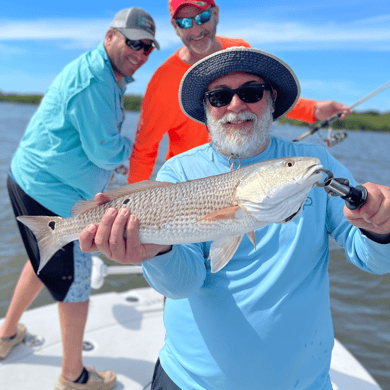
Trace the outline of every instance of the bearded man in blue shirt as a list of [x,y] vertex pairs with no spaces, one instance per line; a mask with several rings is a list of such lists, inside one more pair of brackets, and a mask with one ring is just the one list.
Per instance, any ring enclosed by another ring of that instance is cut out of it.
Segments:
[[[365,271],[378,274],[390,273],[390,188],[367,182],[368,200],[362,207],[353,211],[344,207],[344,201],[338,197],[329,197],[322,188],[314,187],[309,194],[310,198],[299,215],[286,224],[271,224],[255,231],[255,248],[248,237],[244,237],[228,264],[215,274],[211,270],[209,258],[211,242],[174,245],[156,245],[141,243],[138,236],[138,219],[127,210],[108,209],[99,226],[89,225],[80,236],[80,247],[85,251],[99,250],[120,263],[143,263],[144,276],[150,285],[167,298],[164,311],[165,341],[155,368],[152,390],[293,390],[332,390],[329,373],[334,337],[330,308],[328,268],[329,254],[328,237],[332,236],[344,248],[348,260]],[[182,110],[193,119],[208,125],[212,142],[173,157],[164,164],[157,176],[157,180],[167,182],[181,182],[229,172],[231,155],[239,156],[242,167],[271,159],[298,156],[317,157],[325,169],[356,184],[349,172],[321,146],[302,142],[295,143],[269,135],[272,122],[289,111],[299,97],[299,83],[290,67],[275,56],[250,48],[234,47],[210,55],[191,67],[181,81],[179,98]],[[231,219],[240,218],[232,213],[221,218]],[[101,204],[105,200],[102,194],[94,198]]]
[[[155,37],[155,23],[148,13],[138,8],[128,8],[120,11],[114,18],[103,42],[94,50],[86,53],[65,67],[50,87],[29,124],[12,161],[7,183],[11,202],[16,216],[23,215],[58,215],[69,218],[72,205],[78,200],[90,198],[103,190],[111,178],[114,170],[127,161],[132,147],[131,142],[121,135],[121,127],[124,120],[124,95],[128,83],[134,81],[132,76],[148,59],[154,48],[160,49]],[[111,389],[116,383],[116,373],[111,370],[98,372],[84,368],[82,361],[82,340],[87,317],[90,288],[91,258],[80,251],[78,242],[71,243],[55,254],[53,259],[36,275],[39,265],[39,252],[35,238],[28,229],[18,223],[19,228],[30,260],[23,269],[5,320],[0,330],[0,359],[5,358],[12,347],[21,342],[26,334],[26,326],[17,322],[44,284],[58,303],[62,333],[63,351],[62,372],[55,385],[55,389]]]

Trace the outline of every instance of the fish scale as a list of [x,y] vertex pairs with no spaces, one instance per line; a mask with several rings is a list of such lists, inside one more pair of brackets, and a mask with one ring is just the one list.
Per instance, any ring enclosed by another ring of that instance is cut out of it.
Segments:
[[111,207],[118,209],[126,207],[139,219],[139,236],[141,242],[170,245],[213,241],[210,249],[211,271],[216,272],[230,260],[239,245],[244,234],[248,234],[254,244],[254,230],[271,223],[284,223],[291,220],[298,215],[306,199],[308,193],[323,176],[317,169],[323,168],[318,159],[309,157],[291,157],[256,163],[227,173],[179,183],[143,182],[116,189],[106,193],[107,203],[99,205],[93,200],[77,202],[72,209],[72,215],[77,215],[70,218],[25,216],[17,218],[31,229],[37,238],[41,258],[39,271],[45,265],[56,251],[69,242],[77,239],[84,228],[91,223],[99,224],[106,210]]

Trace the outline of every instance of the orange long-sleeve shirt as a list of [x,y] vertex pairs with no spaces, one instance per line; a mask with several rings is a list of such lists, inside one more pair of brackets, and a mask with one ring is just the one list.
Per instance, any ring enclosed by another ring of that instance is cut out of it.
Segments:
[[[166,159],[206,143],[210,141],[209,135],[204,125],[190,119],[182,112],[179,104],[178,93],[181,80],[190,65],[185,63],[179,58],[179,50],[157,69],[150,81],[143,100],[139,122],[130,161],[128,182],[133,183],[149,179],[152,173],[158,153],[159,145],[164,135],[168,132],[169,142],[169,147]],[[301,98],[286,117],[312,123],[316,122],[313,114],[316,101]],[[251,47],[247,42],[241,39],[218,37],[224,49],[235,46]]]

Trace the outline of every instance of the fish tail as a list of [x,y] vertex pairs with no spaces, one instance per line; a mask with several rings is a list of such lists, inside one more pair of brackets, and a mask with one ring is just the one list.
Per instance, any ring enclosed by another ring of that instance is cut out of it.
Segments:
[[64,239],[59,237],[56,230],[56,226],[59,221],[64,219],[60,217],[50,216],[18,216],[17,220],[27,226],[34,234],[37,240],[40,254],[40,262],[38,272],[38,274],[56,252],[68,243]]

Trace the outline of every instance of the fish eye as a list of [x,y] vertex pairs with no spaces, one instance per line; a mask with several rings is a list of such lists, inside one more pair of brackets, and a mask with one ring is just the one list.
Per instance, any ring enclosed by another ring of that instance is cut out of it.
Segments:
[[288,161],[287,161],[283,164],[287,167],[291,167],[295,165],[295,162],[290,160]]

